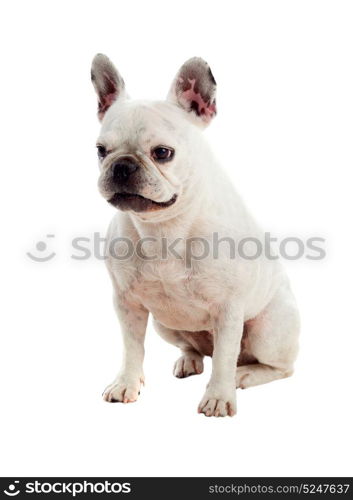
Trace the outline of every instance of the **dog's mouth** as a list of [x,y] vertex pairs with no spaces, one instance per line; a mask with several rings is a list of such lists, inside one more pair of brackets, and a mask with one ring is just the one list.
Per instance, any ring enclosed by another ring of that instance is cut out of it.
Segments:
[[137,194],[125,193],[116,193],[107,201],[115,207],[123,211],[130,210],[137,212],[160,210],[168,207],[174,204],[177,198],[177,194],[174,194],[170,200],[163,202],[157,202]]

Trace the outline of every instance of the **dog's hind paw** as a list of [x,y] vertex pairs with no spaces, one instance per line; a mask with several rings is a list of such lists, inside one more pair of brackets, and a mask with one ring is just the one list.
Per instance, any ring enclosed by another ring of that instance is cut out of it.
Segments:
[[186,351],[175,363],[173,373],[175,377],[180,378],[184,378],[192,375],[201,374],[203,371],[203,357],[195,351]]

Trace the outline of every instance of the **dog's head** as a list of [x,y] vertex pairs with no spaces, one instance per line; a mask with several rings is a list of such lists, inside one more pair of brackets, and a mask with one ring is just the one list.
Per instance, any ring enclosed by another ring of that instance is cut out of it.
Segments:
[[155,102],[130,100],[126,93],[124,81],[109,59],[105,55],[99,54],[93,59],[91,76],[98,98],[98,116],[102,124],[100,135],[97,141],[97,148],[100,168],[99,189],[104,198],[118,209],[130,211],[142,217],[152,217],[156,214],[171,215],[187,200],[196,195],[195,171],[202,161],[202,157],[205,153],[200,133],[216,114],[216,83],[208,64],[200,58],[192,58],[181,67],[174,80],[166,100]]

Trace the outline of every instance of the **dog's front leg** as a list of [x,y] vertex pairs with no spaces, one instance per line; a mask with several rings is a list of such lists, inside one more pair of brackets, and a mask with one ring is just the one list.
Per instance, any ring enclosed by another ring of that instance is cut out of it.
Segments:
[[105,390],[102,397],[109,402],[122,402],[127,403],[136,401],[140,391],[141,384],[144,383],[143,365],[144,353],[144,342],[148,316],[148,312],[142,305],[129,302],[117,296],[115,298],[115,305],[121,328],[124,348],[122,365],[121,369],[116,378]]
[[242,308],[238,308],[234,310],[226,308],[218,313],[214,320],[214,347],[212,359],[212,372],[210,380],[205,393],[199,405],[198,409],[199,413],[203,413],[207,416],[232,416],[236,413],[235,384],[236,369],[243,329],[244,316]]

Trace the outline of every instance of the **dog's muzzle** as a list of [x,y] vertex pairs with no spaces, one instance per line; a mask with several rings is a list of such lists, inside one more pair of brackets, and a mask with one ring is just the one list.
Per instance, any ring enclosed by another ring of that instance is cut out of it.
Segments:
[[140,189],[143,184],[143,170],[137,161],[132,157],[127,156],[116,159],[109,168],[106,184],[107,188],[115,193],[108,199],[109,203],[123,211],[131,210],[138,212],[160,210],[168,207],[174,204],[178,196],[175,194],[168,200],[163,202],[159,202],[146,198],[139,194]]

